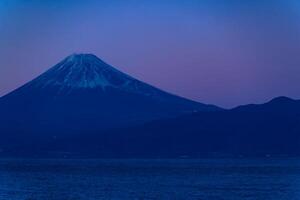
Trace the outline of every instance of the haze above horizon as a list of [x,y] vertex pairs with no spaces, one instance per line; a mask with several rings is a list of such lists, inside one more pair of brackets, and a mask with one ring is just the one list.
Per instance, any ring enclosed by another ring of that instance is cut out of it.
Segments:
[[300,3],[295,0],[278,0],[274,1],[260,0],[249,1],[227,0],[214,1],[208,0],[175,1],[159,0],[149,1],[143,0],[113,1],[77,0],[46,1],[2,0],[0,4],[0,92],[1,96],[29,81],[45,71],[67,56],[73,53],[92,53],[118,69],[130,75],[164,90],[191,99],[228,108],[243,104],[265,102],[277,96],[286,96],[299,99],[300,61],[300,27],[298,22],[300,15]]

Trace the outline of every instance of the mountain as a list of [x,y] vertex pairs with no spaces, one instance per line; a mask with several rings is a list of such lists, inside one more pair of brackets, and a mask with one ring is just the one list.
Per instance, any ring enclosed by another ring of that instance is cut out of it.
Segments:
[[224,110],[214,106],[198,103],[167,93],[133,78],[119,71],[105,63],[93,55],[87,54],[71,55],[40,76],[16,90],[0,99],[0,156],[18,155],[23,156],[51,156],[88,157],[143,157],[180,157],[219,156],[233,156],[300,155],[300,101],[284,97],[279,97],[263,104],[254,104],[241,106],[228,110]]
[[35,79],[0,99],[0,126],[1,140],[8,138],[13,142],[15,138],[34,137],[42,137],[46,136],[57,137],[69,134],[74,135],[91,131],[100,131],[111,128],[115,128],[136,125],[150,120],[167,118],[198,111],[214,111],[220,109],[215,106],[202,104],[173,95],[158,89],[121,72],[107,64],[92,54],[75,54],[68,57]]
[[32,154],[38,152],[44,156],[47,151],[51,156],[55,152],[65,156],[102,157],[114,158],[118,157],[143,158],[149,157],[156,158],[166,158],[216,156],[300,156],[300,101],[291,99],[284,97],[278,97],[267,103],[258,105],[248,105],[242,106],[229,110],[222,110],[211,112],[200,112],[167,119],[161,119],[130,127],[104,131],[100,134],[96,131],[74,135],[70,137],[67,136],[45,141],[39,141],[34,143],[35,145],[18,146],[24,151],[24,149]]
[[[47,149],[60,149],[60,151],[74,152],[87,155],[83,152],[88,152],[92,155],[100,157],[179,157],[224,156],[291,156],[300,155],[300,101],[287,98],[288,97],[278,97],[264,104],[256,105],[248,105],[242,106],[229,110],[224,110],[212,112],[199,112],[170,119],[152,121],[144,124],[126,129],[121,129],[107,132],[101,135],[95,133],[85,137],[79,135],[71,140],[65,138],[60,141],[56,141],[47,145]],[[64,146],[68,141],[71,146]]]
[[[156,157],[158,156],[167,157],[190,156],[192,157],[214,155],[249,156],[282,155],[300,155],[300,101],[291,99],[286,97],[280,97],[274,99],[267,103],[258,105],[250,105],[240,106],[233,109],[207,113],[200,112],[172,119],[154,121],[126,131],[130,133],[128,137],[119,138],[118,145],[118,149],[126,155],[146,156],[145,155]],[[112,138],[108,138],[111,147],[117,145]],[[110,152],[109,146],[102,145]],[[128,140],[128,138],[134,138],[134,140]]]
[[282,96],[273,99],[270,101],[264,104],[254,104],[242,106],[238,106],[238,107],[233,109],[233,110],[238,111],[242,111],[247,112],[245,111],[252,112],[275,112],[290,113],[290,114],[299,112],[300,110],[300,102],[299,100],[295,100],[287,97]]

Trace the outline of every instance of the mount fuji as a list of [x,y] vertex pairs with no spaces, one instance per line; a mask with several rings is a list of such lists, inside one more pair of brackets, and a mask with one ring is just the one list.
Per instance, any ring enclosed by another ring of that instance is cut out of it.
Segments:
[[68,57],[35,79],[0,99],[0,156],[34,156],[105,157],[113,158],[118,157],[177,157],[183,156],[196,157],[204,155],[262,156],[267,155],[300,155],[300,125],[300,101],[284,97],[279,97],[260,105],[247,105],[228,110],[224,110],[215,106],[198,103],[168,93],[140,81],[115,69],[92,54],[76,54]]
[[210,111],[221,110],[218,107],[199,103],[174,95],[168,93],[149,85],[121,72],[104,62],[94,55],[90,54],[75,54],[68,57],[35,79],[14,91],[0,98],[0,128],[1,138],[7,138],[14,140],[19,135],[23,138],[33,134],[37,137],[48,135],[55,138],[68,134],[77,134],[92,131],[100,131],[106,129],[125,127],[142,123],[153,120],[172,117],[185,114],[201,111]]

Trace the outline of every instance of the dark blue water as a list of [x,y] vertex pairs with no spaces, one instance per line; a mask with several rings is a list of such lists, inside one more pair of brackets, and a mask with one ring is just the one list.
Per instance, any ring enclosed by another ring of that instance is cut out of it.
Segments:
[[0,200],[67,200],[130,199],[155,199],[186,200],[190,199],[209,200],[270,200],[300,200],[300,159],[277,159],[267,158],[265,159],[212,159],[190,160],[28,160],[4,159],[0,160]]

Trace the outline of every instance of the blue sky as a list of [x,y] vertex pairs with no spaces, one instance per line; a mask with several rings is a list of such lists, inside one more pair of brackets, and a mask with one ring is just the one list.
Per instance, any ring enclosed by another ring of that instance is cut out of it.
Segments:
[[233,0],[191,0],[187,1],[177,0],[99,0],[56,0],[0,0],[0,96],[27,82],[70,54],[75,53],[92,53],[121,70],[158,87],[176,94],[199,101],[216,104],[220,106],[231,107],[241,104],[252,103],[261,103],[274,97],[283,95],[295,98],[300,98],[300,58],[299,54],[300,46],[300,3],[296,0],[253,0],[249,1]]

